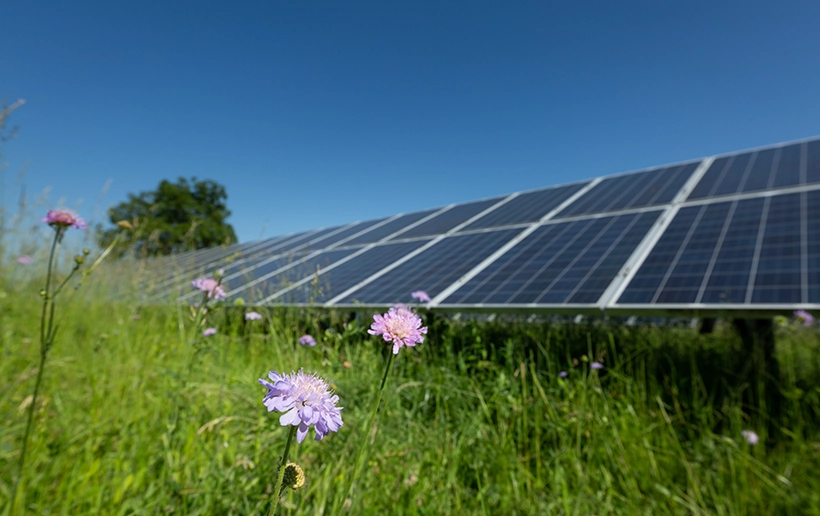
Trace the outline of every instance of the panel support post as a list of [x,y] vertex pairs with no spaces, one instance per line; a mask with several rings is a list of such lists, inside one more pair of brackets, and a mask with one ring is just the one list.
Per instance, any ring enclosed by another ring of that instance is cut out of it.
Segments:
[[[763,420],[776,421],[782,407],[782,396],[780,390],[780,380],[779,367],[775,357],[775,326],[772,318],[764,319],[734,319],[733,324],[742,341],[743,353],[748,358],[746,363],[750,365],[743,369],[741,380],[749,382],[750,392],[746,400],[752,409],[756,408]],[[777,431],[774,427],[769,429]]]

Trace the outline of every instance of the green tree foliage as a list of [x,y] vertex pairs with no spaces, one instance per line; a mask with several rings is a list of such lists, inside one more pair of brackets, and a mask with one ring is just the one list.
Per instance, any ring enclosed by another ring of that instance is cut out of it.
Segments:
[[100,227],[97,234],[99,243],[102,247],[106,246],[125,228],[118,254],[122,256],[130,249],[139,257],[166,255],[185,251],[235,243],[237,239],[233,227],[225,221],[231,214],[226,205],[227,193],[223,186],[212,180],[199,181],[194,177],[190,181],[180,176],[176,184],[164,179],[155,190],[142,192],[137,195],[129,194],[128,200],[109,209],[110,222],[120,227],[104,230]]

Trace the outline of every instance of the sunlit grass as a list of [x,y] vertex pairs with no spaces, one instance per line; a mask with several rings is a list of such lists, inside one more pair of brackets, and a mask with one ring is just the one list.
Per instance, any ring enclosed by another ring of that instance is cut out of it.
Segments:
[[[688,329],[628,328],[609,325],[543,325],[455,322],[438,317],[423,344],[398,354],[358,488],[355,514],[808,514],[820,512],[820,431],[820,372],[817,330],[789,327],[777,332],[784,403],[771,413],[761,413],[749,400],[750,381],[738,373],[749,360],[729,326],[703,337]],[[182,306],[138,307],[123,298],[113,304],[96,289],[82,289],[68,294],[61,304],[59,341],[50,354],[21,499],[30,514],[260,514],[268,506],[286,431],[261,403],[265,390],[256,382],[271,369],[317,371],[332,384],[341,398],[344,427],[319,442],[308,440],[291,450],[290,459],[303,467],[308,482],[301,490],[287,492],[279,507],[282,514],[329,514],[336,501],[344,499],[364,425],[384,370],[389,345],[365,333],[373,314],[362,314],[358,321],[320,313],[265,312],[263,321],[244,321],[240,307],[211,313],[208,324],[219,329],[192,363],[191,312]],[[7,510],[37,361],[38,288],[4,283],[0,295],[0,503]],[[745,428],[761,433],[761,443],[751,447],[740,436]],[[317,337],[314,349],[296,343],[304,332]],[[594,373],[588,363],[603,355],[606,368]],[[570,371],[565,381],[556,378],[560,370]]]

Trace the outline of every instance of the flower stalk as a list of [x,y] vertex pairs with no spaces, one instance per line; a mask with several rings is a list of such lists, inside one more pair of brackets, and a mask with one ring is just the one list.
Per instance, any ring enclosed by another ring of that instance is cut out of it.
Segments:
[[367,424],[364,430],[358,452],[354,461],[354,470],[350,485],[347,491],[347,498],[353,501],[353,494],[364,462],[363,458],[368,438],[372,431],[375,423],[382,396],[396,355],[390,352],[381,382],[372,411]]
[[54,263],[57,247],[62,240],[65,230],[69,227],[85,228],[84,221],[71,212],[50,212],[44,222],[48,222],[55,230],[49,253],[45,286],[41,293],[43,301],[40,323],[40,355],[36,379],[31,401],[28,407],[27,419],[20,456],[18,463],[18,472],[11,495],[10,511],[14,513],[16,500],[24,475],[29,443],[34,424],[34,413],[36,409],[48,354],[54,343],[57,328],[54,324],[55,312],[55,299],[65,285],[78,270],[84,262],[84,256],[75,257],[74,266],[66,278],[52,292],[52,286]]
[[291,425],[288,435],[286,443],[280,462],[277,474],[277,479],[274,496],[272,501],[270,510],[268,514],[270,516],[274,516],[282,492],[286,466],[288,462],[288,455],[297,427]]

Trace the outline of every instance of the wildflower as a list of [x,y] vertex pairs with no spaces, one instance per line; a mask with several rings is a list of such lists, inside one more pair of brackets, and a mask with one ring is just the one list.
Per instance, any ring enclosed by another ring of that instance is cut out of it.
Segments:
[[293,462],[288,462],[285,467],[283,482],[283,487],[288,487],[294,490],[296,490],[304,486],[305,482],[305,476],[301,467],[297,464]]
[[206,278],[199,278],[191,282],[192,287],[204,292],[207,292],[207,297],[218,300],[226,297],[224,290],[217,280],[210,278]]
[[217,332],[216,328],[211,327],[206,329],[205,329],[202,334],[205,337],[211,336],[216,334]]
[[421,303],[427,303],[431,301],[431,299],[429,295],[424,291],[418,290],[420,291],[415,291],[411,293],[411,297]]
[[805,327],[811,326],[814,322],[814,317],[809,313],[804,310],[798,310],[793,313],[798,322],[801,322]]
[[568,372],[566,371],[560,371],[558,375],[559,378],[564,378],[568,377]]
[[260,320],[264,317],[260,314],[256,312],[252,311],[245,314],[245,320],[248,321]]
[[602,369],[604,367],[602,363],[598,362],[593,362],[590,364],[590,368],[594,370]]
[[422,322],[421,318],[404,305],[396,305],[383,315],[374,314],[374,322],[368,332],[370,335],[381,335],[387,343],[393,341],[393,353],[398,354],[400,348],[404,346],[414,347],[418,343],[422,343],[424,339],[423,334],[427,334],[427,327],[422,327]]
[[85,229],[87,225],[85,221],[74,212],[68,209],[59,209],[55,210],[48,210],[46,217],[40,220],[57,229],[72,227],[76,229]]
[[759,437],[754,431],[750,430],[743,430],[741,433],[742,437],[746,440],[748,444],[752,445],[756,445],[759,441]]
[[27,255],[21,255],[15,260],[19,263],[23,265],[27,265],[31,263],[32,263],[33,259],[31,256]]
[[269,412],[277,411],[283,413],[279,420],[281,426],[298,426],[296,433],[297,442],[302,443],[312,424],[316,434],[315,440],[320,440],[331,431],[336,432],[343,424],[340,411],[343,407],[336,407],[339,397],[332,392],[325,380],[313,374],[309,375],[300,369],[299,373],[281,374],[271,370],[268,375],[273,383],[259,378],[259,383],[268,388],[268,392],[262,400]]
[[298,341],[300,345],[311,347],[315,347],[317,343],[314,337],[309,334],[304,334],[306,335],[301,336]]

